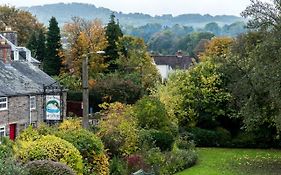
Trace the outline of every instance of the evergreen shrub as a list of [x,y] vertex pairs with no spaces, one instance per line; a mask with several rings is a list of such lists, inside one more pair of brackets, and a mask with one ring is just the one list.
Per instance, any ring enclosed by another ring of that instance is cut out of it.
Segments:
[[34,161],[29,162],[26,164],[26,168],[29,172],[29,175],[75,175],[74,171],[66,165],[62,163],[58,162],[54,162],[49,160],[36,160]]
[[81,156],[79,151],[70,143],[65,140],[62,139],[55,136],[49,135],[45,136],[43,136],[40,138],[32,142],[32,141],[28,142],[24,141],[18,141],[16,146],[15,147],[15,156],[20,160],[25,163],[32,160],[42,160],[46,159],[58,162],[61,162],[66,164],[71,168],[78,174],[82,173],[83,169],[82,156]]

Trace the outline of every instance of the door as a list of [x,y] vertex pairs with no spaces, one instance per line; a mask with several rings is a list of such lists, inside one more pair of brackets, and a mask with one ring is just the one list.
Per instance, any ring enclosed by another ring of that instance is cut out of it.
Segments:
[[16,124],[10,124],[9,127],[9,135],[11,140],[15,140],[16,134]]

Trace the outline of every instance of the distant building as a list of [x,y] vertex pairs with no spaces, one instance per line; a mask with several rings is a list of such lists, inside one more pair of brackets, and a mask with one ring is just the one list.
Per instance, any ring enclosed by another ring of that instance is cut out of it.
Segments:
[[30,51],[26,48],[16,46],[17,42],[16,33],[11,31],[0,32],[0,137],[4,136],[8,136],[12,139],[14,139],[18,133],[29,125],[36,125],[40,122],[46,121],[48,122],[61,120],[65,115],[65,108],[63,108],[66,98],[66,94],[61,87],[57,84],[55,80],[38,68],[40,62],[33,58],[32,59]]
[[177,55],[166,55],[168,56],[156,55],[152,56],[157,67],[160,73],[162,78],[162,82],[163,82],[167,79],[169,74],[174,70],[179,69],[188,69],[194,62],[195,61],[194,58],[188,56],[184,56],[181,51],[179,51],[175,54]]

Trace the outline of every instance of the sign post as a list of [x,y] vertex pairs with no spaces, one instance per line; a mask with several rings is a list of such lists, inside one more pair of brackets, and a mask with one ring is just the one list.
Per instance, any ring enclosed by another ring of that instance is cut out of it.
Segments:
[[47,106],[45,106],[46,112],[46,120],[48,121],[53,120],[51,121],[56,121],[61,120],[61,102],[60,97],[61,99],[60,95],[46,95],[46,101],[45,105]]

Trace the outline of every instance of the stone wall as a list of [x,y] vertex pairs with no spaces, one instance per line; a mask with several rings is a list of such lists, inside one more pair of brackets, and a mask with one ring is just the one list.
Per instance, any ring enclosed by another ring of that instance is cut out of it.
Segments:
[[[8,100],[8,110],[0,111],[0,127],[6,126],[5,127],[6,136],[9,136],[9,125],[12,124],[16,124],[16,135],[18,135],[20,131],[26,128],[30,123],[35,126],[44,121],[43,116],[44,118],[43,111],[44,111],[43,106],[44,101],[43,100],[43,95],[33,95],[36,96],[36,109],[32,110],[30,110],[30,96],[19,96],[9,97]],[[65,103],[66,101],[66,93],[64,93],[64,99],[63,97]],[[63,113],[65,117],[66,111],[66,107],[65,107]]]

